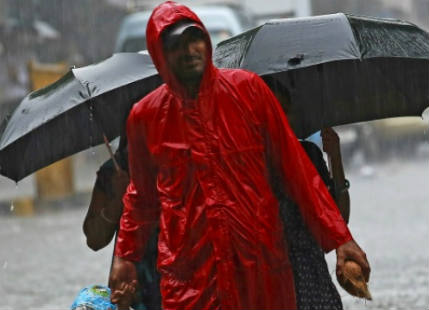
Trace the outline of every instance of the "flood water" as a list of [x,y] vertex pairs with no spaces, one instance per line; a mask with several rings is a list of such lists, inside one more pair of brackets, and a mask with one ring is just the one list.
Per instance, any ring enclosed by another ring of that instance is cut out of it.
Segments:
[[[373,301],[367,302],[349,296],[344,290],[339,289],[346,309],[429,309],[429,163],[426,156],[412,160],[396,159],[374,166],[363,166],[350,168],[346,172],[351,184],[351,217],[350,228],[356,240],[367,253],[372,269],[370,284]],[[36,215],[31,218],[20,218],[9,216],[0,216],[0,310],[11,309],[68,309],[79,290],[89,284],[106,284],[112,252],[112,245],[96,253],[87,248],[81,227],[86,210],[87,199],[72,203],[65,210]],[[335,257],[332,253],[327,256],[331,273],[335,277]]]

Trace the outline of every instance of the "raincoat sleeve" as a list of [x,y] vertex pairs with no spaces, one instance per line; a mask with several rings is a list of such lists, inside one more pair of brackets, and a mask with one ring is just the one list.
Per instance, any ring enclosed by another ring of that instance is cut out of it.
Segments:
[[115,255],[133,261],[140,261],[143,255],[144,250],[152,231],[156,227],[159,217],[159,207],[156,192],[156,168],[153,162],[145,141],[145,132],[143,123],[133,109],[127,121],[127,130],[129,157],[130,183],[123,198],[124,209],[120,222],[120,228],[115,249]]
[[254,75],[255,85],[251,88],[255,91],[257,112],[260,118],[263,133],[266,143],[266,157],[274,170],[282,177],[286,193],[299,205],[300,211],[306,224],[324,251],[327,252],[352,239],[351,235],[335,203],[328,190],[294,133],[278,101],[271,91],[259,77]]

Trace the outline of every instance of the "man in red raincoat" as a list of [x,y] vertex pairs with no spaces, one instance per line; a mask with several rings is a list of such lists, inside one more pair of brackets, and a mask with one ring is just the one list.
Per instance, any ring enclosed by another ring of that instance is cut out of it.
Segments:
[[345,259],[353,259],[361,265],[368,280],[369,266],[364,253],[354,241],[326,187],[295,137],[277,100],[261,79],[255,74],[241,70],[218,69],[211,63],[212,49],[207,31],[197,16],[186,7],[170,1],[162,4],[154,10],[147,25],[147,47],[154,62],[165,83],[134,106],[127,121],[127,133],[129,144],[130,183],[123,200],[124,206],[116,248],[111,284],[114,289],[136,281],[134,262],[141,259],[151,232],[158,226],[160,230],[158,245],[158,269],[161,274],[160,287],[164,309],[296,309],[293,277],[279,214],[279,207],[270,184],[270,178],[274,172],[282,177],[285,191],[297,202],[306,223],[321,246],[327,252],[337,248],[337,272],[341,273]]

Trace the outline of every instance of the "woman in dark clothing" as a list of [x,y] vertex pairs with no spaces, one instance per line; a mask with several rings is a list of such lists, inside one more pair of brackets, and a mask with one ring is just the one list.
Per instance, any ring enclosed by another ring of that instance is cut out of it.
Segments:
[[124,193],[129,182],[128,171],[128,165],[126,152],[118,150],[114,155],[120,169],[116,169],[112,159],[107,160],[98,170],[95,184],[92,192],[91,201],[83,225],[83,231],[87,238],[87,245],[95,251],[99,250],[109,244],[113,237],[118,225],[122,212],[122,204],[121,200]]
[[[290,259],[294,276],[297,308],[301,310],[335,309],[343,309],[340,296],[333,282],[326,263],[324,253],[305,224],[298,207],[281,189],[276,181],[277,177],[274,172],[273,177],[273,187],[278,197],[280,204],[280,212],[288,245]],[[329,172],[320,149],[313,143],[301,140],[301,144],[336,202],[343,219],[348,223],[350,211],[350,202],[348,190],[349,182],[345,179],[341,156],[339,138],[336,132],[331,128],[326,128],[321,131],[323,150],[327,153],[331,168]],[[281,84],[277,79],[267,78],[265,80],[281,104],[288,118],[292,116],[288,114],[292,101],[288,89]]]
[[[331,309],[343,309],[340,296],[333,282],[327,266],[324,253],[310,232],[303,219],[298,206],[287,195],[282,189],[275,173],[271,171],[273,188],[280,203],[280,215],[282,220],[289,252],[289,258],[293,269],[297,308],[298,310]],[[330,191],[331,194],[338,204],[338,199],[334,192],[338,192],[342,195],[347,195],[347,199],[342,198],[343,204],[339,211],[345,219],[349,213],[349,205],[343,203],[349,201],[347,187],[348,181],[344,179],[343,188],[339,191],[335,190],[337,182],[331,178],[320,150],[315,144],[307,141],[302,141],[301,144]],[[341,160],[341,157],[333,157],[331,161]],[[331,128],[329,134],[336,134]]]
[[[298,310],[333,309],[343,309],[341,299],[329,273],[323,252],[304,223],[300,212],[297,205],[284,194],[280,194],[279,200],[281,203],[280,210],[284,225],[285,233],[289,249],[289,256],[294,274],[295,286]],[[321,151],[315,144],[306,141],[302,141],[302,145],[338,204],[338,200],[335,194],[335,185],[334,181],[330,176]],[[345,195],[346,189],[345,186],[339,195]],[[344,218],[348,212],[342,212]],[[348,206],[342,209],[348,210]]]
[[[84,221],[83,229],[87,239],[88,246],[95,251],[105,247],[110,243],[118,228],[120,219],[122,212],[122,198],[129,183],[128,168],[128,159],[126,139],[121,138],[120,144],[117,151],[114,156],[119,166],[118,170],[111,159],[107,160],[100,168],[97,172],[97,177],[93,190],[90,205]],[[161,309],[161,299],[159,287],[159,275],[156,269],[157,247],[157,230],[152,237],[145,255],[142,261],[136,264],[138,280],[140,286],[137,290],[134,286],[131,291],[136,291],[132,304],[133,309],[139,310],[154,309],[152,310]],[[123,295],[129,295],[127,290],[123,290]],[[131,296],[127,299],[131,300]]]

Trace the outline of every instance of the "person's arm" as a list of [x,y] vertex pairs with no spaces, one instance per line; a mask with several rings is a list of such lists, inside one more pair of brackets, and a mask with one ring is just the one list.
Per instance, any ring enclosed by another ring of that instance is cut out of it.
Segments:
[[258,76],[254,75],[254,82],[248,90],[255,94],[255,111],[261,123],[261,130],[266,142],[266,158],[272,162],[274,169],[278,169],[283,178],[286,191],[289,195],[298,205],[305,222],[322,248],[327,252],[333,249],[337,249],[337,263],[343,264],[344,260],[350,258],[360,264],[365,275],[368,279],[370,270],[364,253],[354,241],[349,230],[325,185],[294,134],[280,105],[275,97],[266,85]]
[[342,216],[346,223],[350,222],[349,221],[350,213],[350,198],[347,185],[348,181],[346,181],[342,162],[340,146],[338,134],[331,128],[326,128],[321,131],[321,135],[323,144],[323,149],[328,155],[328,160],[330,160],[331,172],[332,178],[334,185],[335,198],[338,207]]
[[105,193],[101,190],[95,186],[93,190],[90,205],[83,224],[83,229],[86,239],[87,244],[92,250],[97,251],[102,248],[106,246],[112,239],[119,221],[119,219],[114,220],[112,219],[107,220],[100,215],[101,210],[107,206],[111,202]]
[[119,303],[125,302],[126,296],[122,296],[119,292],[127,285],[134,285],[137,281],[137,276],[134,263],[142,259],[143,253],[151,233],[158,223],[160,211],[159,206],[156,188],[156,181],[157,169],[153,161],[146,144],[144,123],[135,112],[135,110],[132,110],[127,122],[128,154],[129,160],[130,182],[123,198],[124,207],[120,222],[120,227],[116,244],[114,261],[109,280],[109,285],[112,290],[112,295],[117,297]]
[[112,303],[117,305],[118,310],[125,309],[129,309],[133,301],[134,295],[138,285],[137,278],[137,270],[135,265],[132,261],[124,260],[118,257],[114,257],[112,265],[111,274],[116,275],[122,275],[121,279],[120,277],[110,276],[109,281],[109,287],[112,289],[111,300]]
[[[129,182],[128,174],[122,170],[114,172],[113,175],[107,173],[103,173],[102,169],[98,174],[96,183],[94,186],[88,211],[83,224],[83,230],[87,240],[87,244],[92,250],[96,251],[104,247],[110,243],[119,224],[119,220],[122,212],[122,203],[121,199]],[[99,184],[102,178],[110,178],[111,190],[110,196]]]

